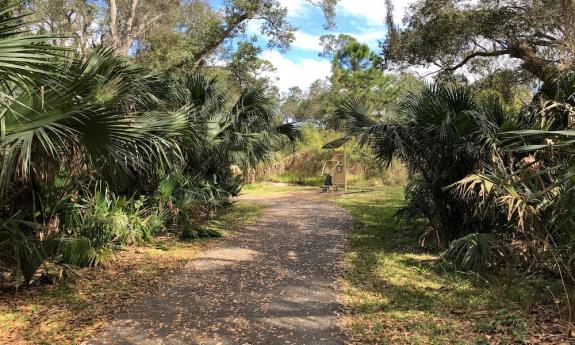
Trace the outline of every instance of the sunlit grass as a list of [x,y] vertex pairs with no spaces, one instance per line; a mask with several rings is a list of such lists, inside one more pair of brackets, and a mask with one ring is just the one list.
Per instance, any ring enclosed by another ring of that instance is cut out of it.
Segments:
[[344,321],[345,327],[350,331],[354,344],[488,344],[494,341],[499,344],[521,342],[538,332],[537,323],[528,311],[537,304],[549,303],[552,295],[543,291],[548,282],[535,281],[513,275],[480,277],[476,275],[460,272],[441,260],[437,250],[420,248],[418,241],[423,224],[407,225],[394,219],[394,213],[402,204],[402,187],[376,187],[370,192],[337,196],[333,200],[348,210],[356,218],[346,257],[348,271],[345,278],[346,302],[353,312]]
[[270,181],[274,182],[285,183],[304,186],[313,186],[318,187],[322,185],[325,179],[324,177],[320,176],[305,176],[301,174],[298,174],[294,172],[286,171],[280,175],[271,177]]
[[283,194],[296,191],[317,190],[319,188],[314,186],[310,186],[294,185],[285,183],[261,182],[262,183],[257,183],[246,185],[242,188],[241,195],[254,196],[269,196],[277,194]]

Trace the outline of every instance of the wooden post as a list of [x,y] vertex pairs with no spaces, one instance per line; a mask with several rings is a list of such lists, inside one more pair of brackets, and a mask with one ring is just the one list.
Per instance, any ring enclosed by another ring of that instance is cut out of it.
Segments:
[[347,160],[346,147],[346,143],[344,143],[343,148],[343,158],[344,162],[343,162],[344,180],[344,191],[348,190],[347,189]]

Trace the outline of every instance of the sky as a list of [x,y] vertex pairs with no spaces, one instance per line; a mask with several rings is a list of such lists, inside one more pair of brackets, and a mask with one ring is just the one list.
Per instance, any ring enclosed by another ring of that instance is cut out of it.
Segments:
[[[375,51],[379,51],[378,41],[384,38],[386,33],[385,18],[386,13],[384,0],[339,0],[336,10],[336,28],[329,30],[324,29],[325,19],[323,13],[320,8],[311,4],[305,0],[280,0],[281,4],[287,8],[289,22],[298,28],[290,50],[285,53],[275,50],[264,49],[260,57],[271,62],[277,71],[268,76],[276,83],[281,93],[286,91],[293,86],[298,86],[305,91],[314,80],[325,78],[330,75],[331,65],[330,60],[317,56],[322,49],[319,44],[320,35],[329,34],[337,35],[343,33],[353,36],[359,41],[367,44]],[[400,23],[406,9],[414,0],[393,0],[395,22]],[[250,22],[247,29],[249,35],[258,33],[258,22]],[[265,37],[260,37],[259,42],[265,47]]]

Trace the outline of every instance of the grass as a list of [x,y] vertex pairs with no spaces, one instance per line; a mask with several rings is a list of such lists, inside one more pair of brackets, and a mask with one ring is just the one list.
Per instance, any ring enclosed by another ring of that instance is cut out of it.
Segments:
[[350,194],[336,197],[334,201],[345,208],[354,216],[355,222],[346,256],[348,272],[345,278],[345,301],[351,312],[343,321],[344,327],[348,330],[354,344],[508,344],[530,342],[566,343],[563,325],[555,319],[559,317],[551,291],[556,287],[556,283],[519,277],[511,273],[494,276],[482,276],[460,272],[440,259],[438,251],[422,249],[417,242],[423,225],[411,226],[393,220],[394,213],[402,204],[402,187],[376,187],[371,192]]
[[299,174],[293,172],[287,171],[282,174],[271,178],[275,182],[285,183],[304,186],[313,186],[320,187],[325,182],[325,177],[319,176],[303,176]]
[[[91,268],[74,270],[74,276],[54,285],[49,285],[22,290],[16,293],[0,293],[0,344],[74,344],[91,334],[101,325],[131,301],[144,298],[147,294],[157,292],[157,283],[168,278],[202,250],[218,241],[218,239],[209,239],[183,242],[170,238],[158,238],[155,246],[130,248],[118,254],[116,263],[111,268]],[[229,208],[221,210],[218,215],[203,226],[227,236],[256,217],[263,211],[263,205],[242,201]]]
[[283,194],[292,192],[296,191],[317,190],[320,188],[312,186],[293,185],[285,183],[261,182],[257,183],[246,185],[242,188],[242,195],[253,196],[269,196],[279,194]]
[[[325,176],[308,176],[287,171],[282,174],[277,176],[271,176],[266,184],[266,182],[256,184],[264,187],[258,190],[265,192],[270,187],[270,183],[282,184],[288,184],[291,186],[297,186],[302,187],[306,186],[311,187],[321,187],[325,181]],[[403,183],[404,185],[405,177],[404,179],[405,173],[395,168],[386,170],[386,175],[382,178],[376,177],[366,178],[362,175],[356,175],[348,174],[347,178],[348,184],[357,187],[377,186],[378,185],[390,184],[395,185]]]

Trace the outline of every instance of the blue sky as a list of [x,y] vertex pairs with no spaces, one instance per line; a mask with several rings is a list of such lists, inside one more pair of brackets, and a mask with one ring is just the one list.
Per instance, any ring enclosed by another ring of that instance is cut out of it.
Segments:
[[[291,24],[299,28],[296,34],[296,38],[288,52],[282,53],[276,50],[263,50],[261,57],[271,62],[277,70],[270,76],[282,92],[286,92],[291,86],[298,86],[305,90],[314,80],[326,78],[330,73],[331,64],[328,60],[317,56],[321,49],[319,42],[319,36],[330,33],[336,35],[342,33],[354,36],[361,42],[368,44],[374,50],[378,51],[378,41],[385,36],[386,28],[384,24],[385,14],[384,0],[339,0],[336,10],[336,28],[329,30],[324,29],[325,19],[320,8],[312,5],[305,0],[279,0],[288,10],[288,17]],[[400,22],[407,7],[414,0],[394,0],[394,15],[396,23]],[[259,25],[256,21],[248,24],[248,34],[257,34]],[[265,47],[266,37],[259,37],[259,42]],[[215,4],[220,0],[211,0]]]

